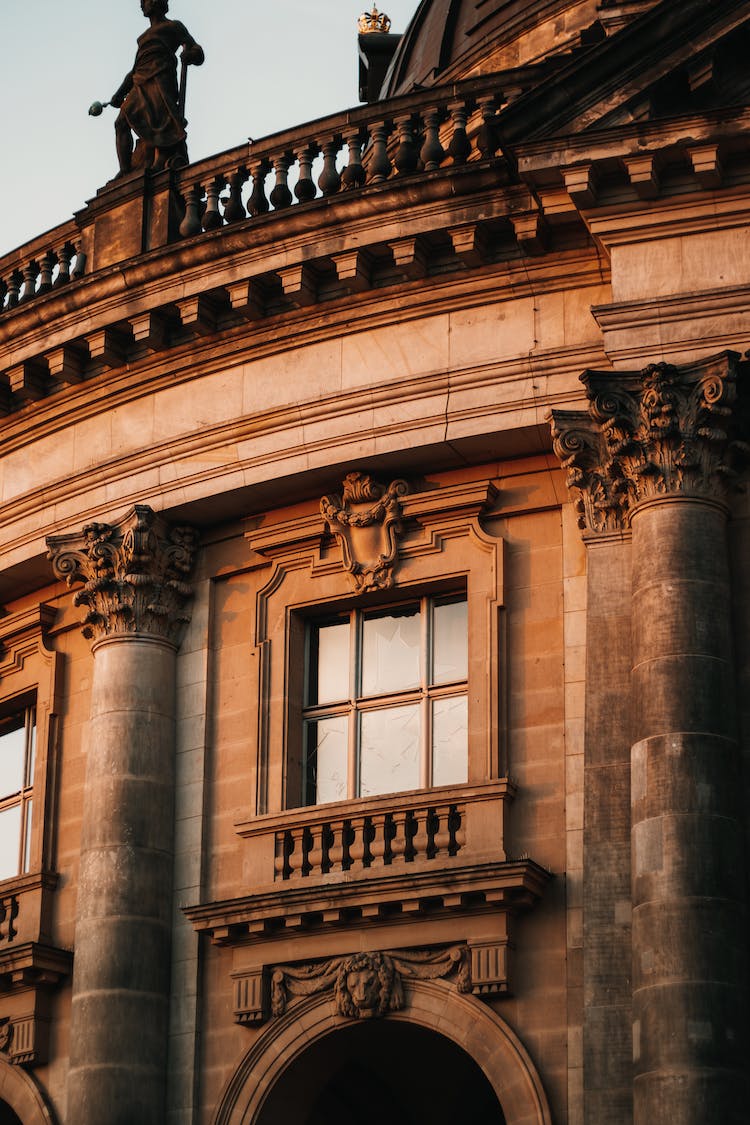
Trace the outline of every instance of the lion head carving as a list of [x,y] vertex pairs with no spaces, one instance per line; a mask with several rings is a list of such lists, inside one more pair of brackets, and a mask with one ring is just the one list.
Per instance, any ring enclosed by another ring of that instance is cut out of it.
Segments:
[[403,993],[400,977],[391,958],[381,953],[358,953],[344,960],[338,969],[334,989],[336,1008],[339,1014],[351,1018],[368,1019],[403,1008]]

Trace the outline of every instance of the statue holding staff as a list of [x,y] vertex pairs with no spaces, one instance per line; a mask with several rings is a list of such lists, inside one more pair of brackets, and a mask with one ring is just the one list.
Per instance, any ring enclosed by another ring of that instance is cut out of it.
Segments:
[[[205,53],[180,21],[167,19],[168,0],[141,0],[141,10],[151,23],[149,29],[140,36],[134,65],[109,103],[120,110],[115,122],[116,144],[121,176],[137,168],[145,168],[151,171],[185,166],[188,162],[184,111],[187,65],[202,65]],[[180,82],[177,78],[177,51],[182,46]],[[94,103],[89,112],[95,115],[101,114],[102,103]],[[139,139],[134,152],[133,133]]]

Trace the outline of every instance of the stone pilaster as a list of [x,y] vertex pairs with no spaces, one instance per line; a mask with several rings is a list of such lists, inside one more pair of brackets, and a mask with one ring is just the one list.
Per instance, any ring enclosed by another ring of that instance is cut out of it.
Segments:
[[[590,406],[587,413],[554,413],[554,445],[568,473],[585,535],[594,538],[619,530],[632,532],[631,812],[633,1116],[636,1125],[724,1123],[743,1121],[747,1106],[746,1027],[746,983],[743,973],[745,880],[726,537],[725,489],[744,450],[736,438],[736,355],[726,354],[691,367],[652,366],[639,373],[584,373]],[[597,856],[589,852],[584,863],[597,866]]]
[[78,536],[54,537],[47,541],[56,574],[71,584],[83,583],[74,601],[87,609],[82,632],[93,641],[94,664],[77,906],[67,1119],[81,1125],[163,1125],[168,1024],[174,817],[175,656],[192,591],[188,583],[196,541],[193,530],[171,528],[147,506],[137,506],[117,525],[91,524]]

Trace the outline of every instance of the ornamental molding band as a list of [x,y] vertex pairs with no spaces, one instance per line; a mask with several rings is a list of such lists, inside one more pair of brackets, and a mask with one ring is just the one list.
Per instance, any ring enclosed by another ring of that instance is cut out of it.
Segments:
[[136,505],[118,524],[91,523],[84,528],[82,534],[48,537],[47,543],[55,574],[70,586],[80,582],[84,586],[74,596],[74,605],[87,607],[82,630],[85,637],[98,640],[111,636],[134,634],[153,636],[177,644],[182,626],[191,619],[185,605],[193,597],[193,588],[187,581],[192,569],[197,542],[197,531],[188,527],[172,527],[148,506]]
[[290,1000],[332,990],[335,1008],[338,1015],[352,1019],[372,1019],[405,1007],[404,979],[433,980],[451,977],[460,993],[471,992],[471,962],[468,948],[463,945],[437,951],[362,952],[317,963],[277,966],[271,972],[271,1014],[275,1017],[283,1015]]
[[663,363],[649,365],[640,372],[584,372],[581,377],[589,400],[589,411],[552,411],[553,448],[567,474],[568,487],[578,496],[575,503],[581,530],[601,534],[625,530],[638,503],[671,495],[722,499],[750,449],[739,437],[741,427],[737,405],[737,377],[741,356],[731,351],[692,365],[678,366]]
[[355,590],[359,592],[390,588],[394,583],[394,573],[397,562],[399,538],[402,532],[402,512],[400,500],[410,489],[404,480],[394,480],[387,486],[380,484],[367,474],[353,471],[344,478],[342,494],[329,495],[322,498],[320,508],[324,521],[341,545],[344,569],[350,574]]

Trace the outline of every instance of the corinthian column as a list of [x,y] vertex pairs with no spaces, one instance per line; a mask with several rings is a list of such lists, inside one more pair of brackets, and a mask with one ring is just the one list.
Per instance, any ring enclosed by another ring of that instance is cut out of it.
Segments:
[[56,575],[82,587],[74,601],[87,609],[82,633],[93,642],[94,663],[77,905],[67,1121],[82,1125],[163,1125],[168,1021],[173,848],[175,656],[192,589],[186,582],[192,567],[196,535],[189,529],[170,528],[149,507],[137,506],[117,525],[91,524],[79,536],[50,537],[48,544]]
[[633,1116],[636,1125],[725,1125],[746,1120],[747,1098],[744,860],[726,534],[726,485],[733,472],[737,356],[727,354],[692,367],[652,366],[639,373],[584,373],[590,405],[588,415],[554,412],[555,443],[577,497],[583,526],[596,536],[617,525],[632,530],[631,800]]

